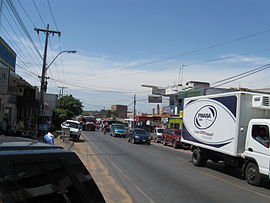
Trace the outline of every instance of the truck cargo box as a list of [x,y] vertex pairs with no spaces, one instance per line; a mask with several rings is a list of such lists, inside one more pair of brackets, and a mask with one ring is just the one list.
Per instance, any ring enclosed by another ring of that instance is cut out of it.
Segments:
[[256,118],[270,118],[269,101],[270,95],[266,94],[246,92],[237,91],[239,92],[224,93],[222,94],[209,95],[189,98],[184,99],[184,109],[182,133],[182,141],[196,146],[212,150],[234,156],[240,156],[244,151],[248,124],[251,119]]

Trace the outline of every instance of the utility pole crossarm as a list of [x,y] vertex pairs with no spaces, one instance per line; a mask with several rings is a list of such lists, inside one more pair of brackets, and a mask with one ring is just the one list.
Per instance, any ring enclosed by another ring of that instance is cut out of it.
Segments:
[[60,38],[61,35],[61,32],[60,31],[56,31],[47,29],[42,29],[36,28],[33,30],[37,31],[38,35],[39,33],[40,32],[44,32],[46,33],[49,32],[47,33],[58,34]]

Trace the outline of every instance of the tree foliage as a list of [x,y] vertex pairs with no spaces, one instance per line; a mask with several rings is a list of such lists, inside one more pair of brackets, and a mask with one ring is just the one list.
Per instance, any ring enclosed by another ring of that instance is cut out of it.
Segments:
[[54,116],[55,119],[54,120],[56,124],[57,125],[62,122],[66,120],[71,119],[75,116],[76,116],[80,115],[83,111],[83,106],[81,101],[75,98],[71,95],[67,95],[62,97],[57,100],[57,108],[55,109]]

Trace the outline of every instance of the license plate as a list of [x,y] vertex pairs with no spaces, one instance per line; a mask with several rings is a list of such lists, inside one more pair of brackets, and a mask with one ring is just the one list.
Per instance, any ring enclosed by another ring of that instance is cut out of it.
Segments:
[[142,142],[146,142],[146,140],[142,140]]

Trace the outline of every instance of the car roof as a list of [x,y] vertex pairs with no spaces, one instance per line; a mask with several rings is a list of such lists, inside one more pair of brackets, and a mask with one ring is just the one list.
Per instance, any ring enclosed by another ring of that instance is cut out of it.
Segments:
[[147,131],[145,129],[141,128],[135,128],[132,130],[142,130]]
[[14,137],[10,136],[0,135],[0,151],[17,150],[30,150],[53,149],[63,149],[63,147],[55,145],[46,144],[33,139],[18,137]]
[[74,120],[67,120],[64,122],[71,122],[79,124],[79,122]]

